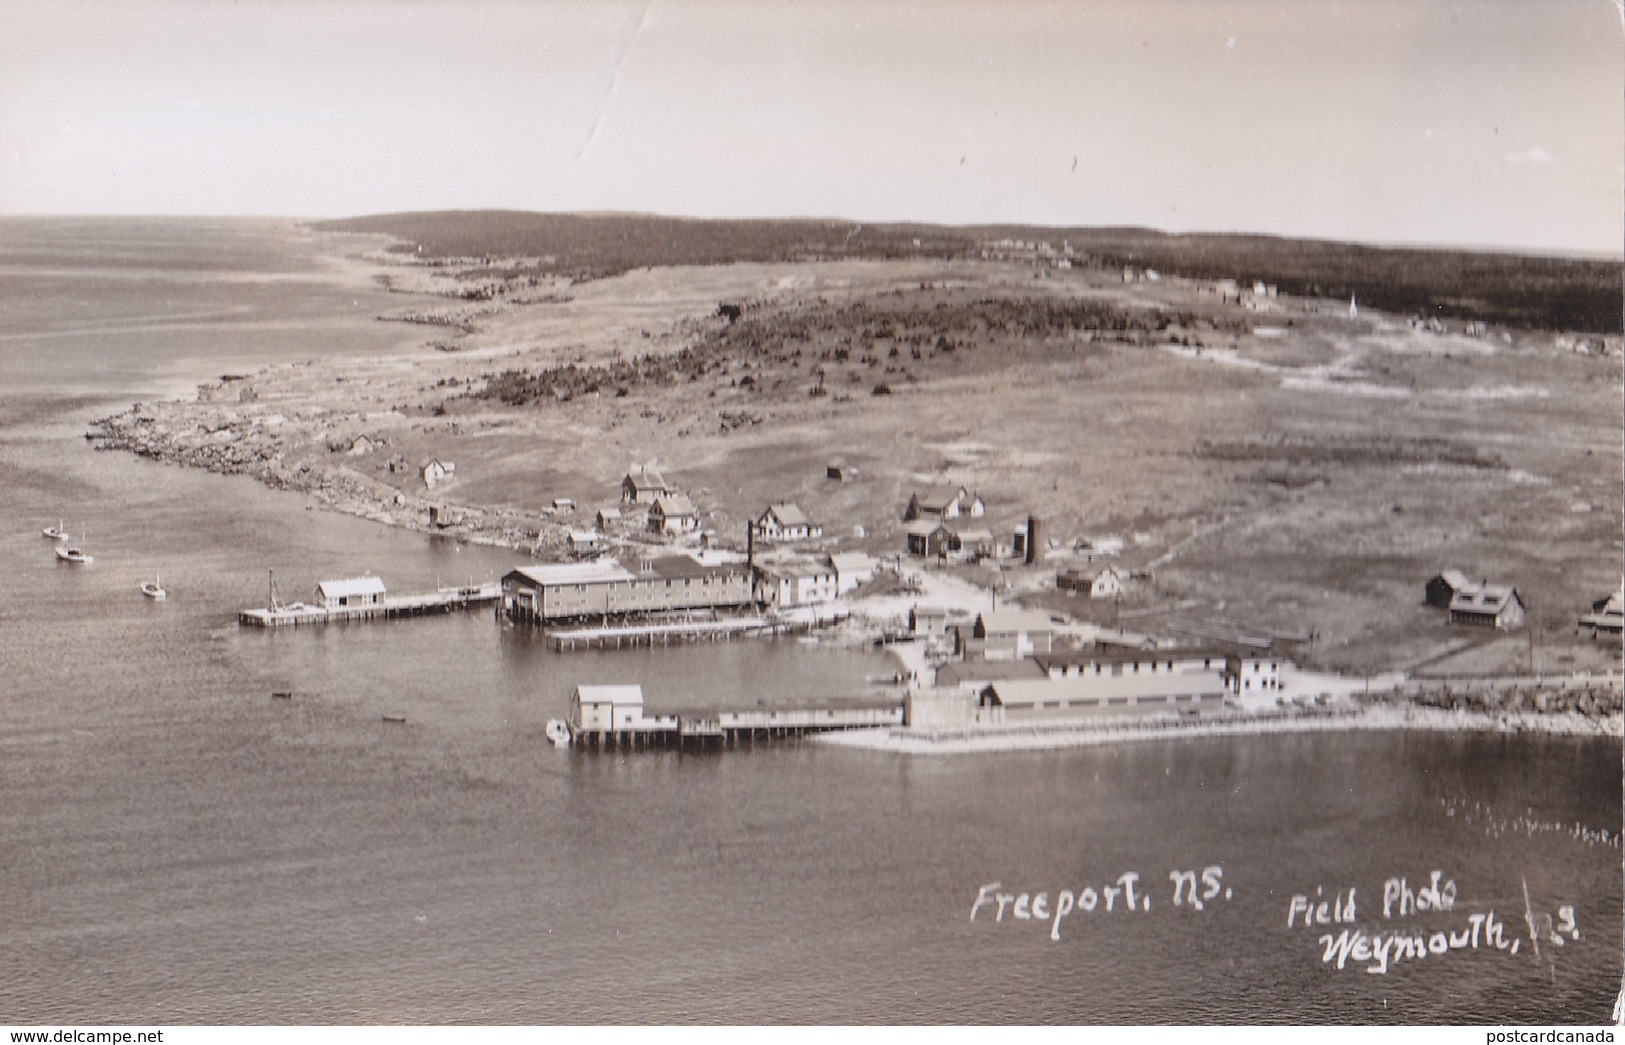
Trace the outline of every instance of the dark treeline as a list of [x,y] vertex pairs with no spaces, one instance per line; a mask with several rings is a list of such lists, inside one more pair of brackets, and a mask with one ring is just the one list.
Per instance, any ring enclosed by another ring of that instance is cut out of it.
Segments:
[[1006,239],[1069,245],[1093,266],[1109,269],[1131,266],[1202,279],[1230,278],[1276,284],[1283,293],[1349,300],[1396,313],[1537,329],[1616,334],[1625,328],[1625,264],[1615,260],[1572,259],[1463,251],[1381,247],[1254,235],[1206,234],[1176,235],[1136,228],[957,227],[818,220],[701,220],[625,214],[550,214],[498,211],[389,214],[320,223],[318,229],[389,234],[402,240],[400,251],[433,258],[545,256],[553,273],[595,279],[643,266],[832,258],[977,257],[985,241]]
[[[1352,295],[1361,303],[1393,313],[1498,324],[1512,327],[1608,334],[1625,330],[1625,264],[1611,260],[1562,258],[1453,250],[1373,247],[1354,244],[1248,235],[1172,235],[1144,229],[1077,230],[1092,258],[1111,266],[1151,267],[1170,273],[1204,279],[1232,278],[1276,284],[1283,293],[1347,301]],[[1065,236],[1077,249],[1080,241],[1069,230]]]

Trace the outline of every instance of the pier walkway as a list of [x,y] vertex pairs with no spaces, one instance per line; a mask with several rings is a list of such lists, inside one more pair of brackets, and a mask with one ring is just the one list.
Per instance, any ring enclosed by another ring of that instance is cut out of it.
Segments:
[[274,628],[389,619],[449,612],[492,604],[501,598],[500,584],[489,584],[440,589],[434,592],[383,596],[381,600],[370,605],[329,608],[299,603],[243,610],[238,613],[238,624],[245,626]]
[[681,747],[733,746],[737,744],[800,737],[808,734],[903,725],[905,708],[901,698],[839,698],[800,701],[792,705],[731,709],[688,709],[680,711],[652,711],[644,709],[640,685],[619,686],[580,686],[572,698],[569,719],[549,723],[549,736],[567,737],[572,746],[600,750]]
[[728,640],[736,636],[764,633],[773,630],[774,625],[764,617],[750,617],[737,619],[682,621],[663,623],[623,624],[550,630],[549,637],[555,651],[566,652],[575,650],[667,645],[678,642],[707,640],[711,641]]

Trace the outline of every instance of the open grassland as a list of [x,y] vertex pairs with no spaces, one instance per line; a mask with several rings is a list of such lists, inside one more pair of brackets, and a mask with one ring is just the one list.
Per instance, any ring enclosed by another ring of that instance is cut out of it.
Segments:
[[[720,543],[743,547],[745,520],[776,500],[796,500],[826,529],[828,547],[893,554],[903,547],[901,513],[912,490],[931,482],[961,483],[982,494],[996,538],[1029,511],[1061,552],[1085,538],[1134,575],[1122,600],[1073,599],[1052,590],[1056,559],[1028,569],[968,569],[969,576],[1085,618],[1165,635],[1202,620],[1295,641],[1298,659],[1338,669],[1485,672],[1608,668],[1620,650],[1575,635],[1574,618],[1621,582],[1622,379],[1619,355],[1567,352],[1551,334],[1493,325],[1480,336],[1419,330],[1406,317],[1288,294],[1253,312],[1180,278],[1124,284],[1120,273],[1087,264],[1069,268],[963,255],[646,267],[571,281],[539,256],[431,269],[403,261],[382,274],[440,298],[402,293],[405,313],[448,316],[473,282],[499,287],[447,344],[438,328],[386,358],[280,367],[207,387],[195,403],[148,405],[108,424],[109,443],[310,491],[332,506],[423,527],[431,504],[462,519],[455,532],[562,555],[564,533],[615,500],[629,463],[654,461],[694,499]],[[1511,636],[1453,628],[1421,601],[1424,581],[1447,566],[1519,587],[1532,624]],[[457,462],[456,480],[426,490],[416,468],[430,456]],[[831,482],[824,472],[835,459],[858,468],[856,481]],[[574,516],[543,515],[555,497],[581,506]],[[351,452],[358,435],[378,442]]]

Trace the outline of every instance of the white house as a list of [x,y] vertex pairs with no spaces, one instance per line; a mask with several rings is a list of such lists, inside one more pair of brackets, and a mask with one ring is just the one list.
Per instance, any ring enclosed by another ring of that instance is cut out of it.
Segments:
[[699,516],[696,508],[685,494],[668,494],[655,500],[648,512],[648,527],[651,531],[662,534],[681,534],[695,532],[699,527]]
[[756,563],[753,593],[756,601],[768,605],[786,607],[832,602],[838,594],[837,575],[833,566],[816,562],[810,559],[797,559],[778,562]]
[[1281,687],[1281,661],[1279,657],[1261,650],[1228,655],[1224,676],[1227,687],[1233,694],[1244,695],[1260,692],[1278,692]]
[[875,571],[875,563],[872,557],[862,552],[833,553],[828,558],[828,562],[835,572],[837,580],[837,594],[845,594],[873,578]]
[[665,480],[660,472],[651,467],[633,466],[623,478],[622,487],[622,503],[651,505],[659,498],[673,494],[674,490]]
[[1005,659],[1027,657],[1039,653],[1049,653],[1052,648],[1054,625],[1047,614],[1041,611],[1006,608],[979,614],[972,627],[972,643],[968,644],[967,654],[978,653],[987,659]]
[[1449,604],[1449,623],[1492,627],[1500,629],[1516,628],[1523,623],[1525,607],[1515,589],[1507,585],[1485,585],[1476,590],[1458,591]]
[[452,462],[443,462],[432,457],[422,465],[420,471],[423,481],[428,488],[432,489],[440,482],[455,479],[456,465]]
[[606,507],[600,509],[596,515],[595,522],[598,530],[606,530],[613,525],[619,525],[623,520],[623,513],[619,507]]
[[1123,593],[1122,575],[1113,567],[1108,566],[1093,570],[1070,567],[1057,573],[1057,588],[1064,591],[1073,591],[1092,598],[1103,598],[1114,597]]
[[597,551],[600,547],[602,539],[597,532],[589,530],[571,530],[567,536],[567,546],[572,553],[579,555]]
[[766,541],[791,541],[820,538],[823,534],[822,526],[813,524],[798,505],[787,501],[771,504],[755,522],[756,534]]
[[967,516],[978,519],[985,514],[985,505],[980,497],[972,493],[964,486],[945,486],[941,487],[931,487],[913,494],[905,511],[904,522],[920,519],[931,519],[946,520]]

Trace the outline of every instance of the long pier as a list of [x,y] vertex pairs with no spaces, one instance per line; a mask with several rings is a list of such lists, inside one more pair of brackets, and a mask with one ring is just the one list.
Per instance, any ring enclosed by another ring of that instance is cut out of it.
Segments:
[[756,634],[773,631],[773,623],[762,617],[732,619],[610,625],[551,630],[548,635],[555,651],[566,652],[581,649],[629,648],[662,646],[689,641],[727,641],[736,636]]
[[293,627],[359,621],[382,620],[451,612],[495,603],[501,596],[500,584],[494,582],[488,584],[440,589],[434,592],[383,596],[380,601],[366,605],[331,608],[299,604],[242,610],[238,615],[239,625],[268,628]]
[[640,714],[612,725],[584,723],[574,719],[563,722],[573,747],[591,750],[635,750],[645,748],[731,747],[804,736],[808,734],[903,725],[905,705],[899,700],[819,701],[792,706],[729,710],[710,709],[684,712]]

